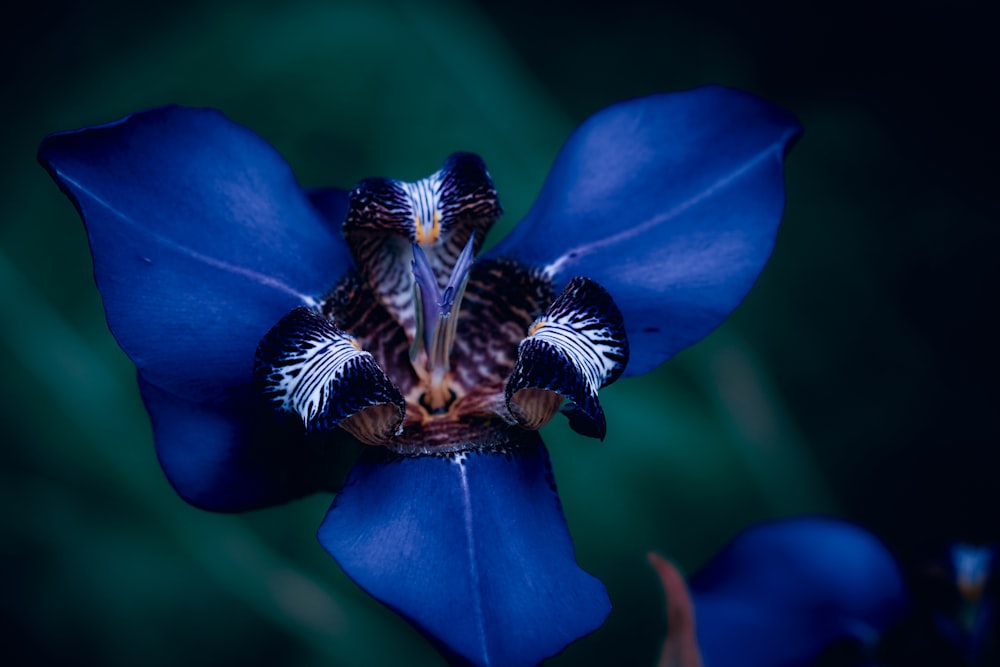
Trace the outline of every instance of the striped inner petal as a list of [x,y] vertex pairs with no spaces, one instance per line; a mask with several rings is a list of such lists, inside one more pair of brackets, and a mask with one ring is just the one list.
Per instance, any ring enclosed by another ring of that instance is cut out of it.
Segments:
[[[440,285],[444,288],[469,239],[473,238],[473,255],[477,254],[489,230],[502,214],[502,208],[495,187],[483,161],[479,156],[469,153],[455,153],[447,158],[439,171],[440,181],[437,191],[441,230],[439,242],[431,247],[431,260]],[[422,243],[426,251],[429,244]]]
[[597,394],[598,390],[617,379],[623,371],[628,359],[628,345],[621,313],[605,289],[593,281],[580,276],[572,279],[552,304],[529,328],[529,336],[519,343],[517,361],[505,389],[506,405],[518,424],[525,428],[536,429],[548,422],[560,408],[564,398],[571,402],[564,410],[570,420],[570,426],[582,434],[603,439],[606,432],[606,422]]
[[353,338],[339,329],[324,316],[308,308],[296,308],[278,322],[259,343],[255,361],[255,375],[264,395],[280,409],[298,414],[308,431],[327,430],[340,426],[366,444],[383,445],[399,432],[405,413],[405,403],[399,391],[388,378],[370,353],[361,349]]
[[471,153],[456,153],[447,158],[440,169],[429,177],[411,183],[375,177],[361,181],[349,194],[349,209],[342,229],[360,273],[404,330],[411,342],[419,335],[416,325],[417,316],[413,297],[414,281],[411,268],[414,243],[421,247],[439,287],[444,289],[465,246],[473,239],[473,251],[477,252],[486,234],[502,213],[495,188],[482,160]]
[[399,181],[381,178],[371,178],[360,182],[349,194],[349,210],[343,226],[343,232],[359,272],[367,285],[406,333],[411,344],[416,332],[416,313],[412,296],[414,283],[410,265],[412,261],[412,242],[415,238],[413,205],[409,196]]

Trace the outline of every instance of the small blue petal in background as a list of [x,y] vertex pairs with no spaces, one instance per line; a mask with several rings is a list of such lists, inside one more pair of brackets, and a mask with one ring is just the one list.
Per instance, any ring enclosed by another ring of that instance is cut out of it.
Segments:
[[834,642],[850,639],[864,646],[875,647],[884,631],[901,621],[906,612],[907,596],[900,566],[877,537],[855,526],[828,518],[806,518],[753,526],[738,536],[689,580],[694,606],[697,634],[702,656],[708,667],[793,667],[812,663]]

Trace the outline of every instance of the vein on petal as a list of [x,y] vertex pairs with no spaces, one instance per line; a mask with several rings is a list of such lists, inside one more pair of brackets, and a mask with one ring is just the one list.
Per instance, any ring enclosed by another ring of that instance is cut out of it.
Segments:
[[787,143],[788,137],[786,132],[780,139],[737,170],[721,178],[696,195],[682,202],[673,208],[642,223],[605,238],[582,244],[569,249],[543,268],[545,275],[551,279],[561,272],[566,265],[577,262],[583,257],[608,246],[614,245],[644,233],[657,226],[672,219],[699,204],[719,191],[724,189],[761,163],[772,156],[776,148],[780,148]]
[[489,658],[483,610],[482,594],[479,575],[471,496],[468,480],[468,473],[465,463],[464,455],[457,458],[464,512],[464,526],[468,541],[467,545],[473,601],[472,607],[474,611],[477,632],[482,654],[486,659],[488,665]]
[[96,194],[62,172],[58,171],[59,177],[66,183],[71,185],[80,193],[85,195],[115,215],[128,224],[135,226],[151,236],[158,242],[194,260],[215,268],[244,277],[261,285],[275,289],[298,299],[306,306],[315,307],[318,303],[313,297],[299,292],[288,285],[272,277],[247,268],[238,266],[210,257],[171,240],[138,223],[127,215]]

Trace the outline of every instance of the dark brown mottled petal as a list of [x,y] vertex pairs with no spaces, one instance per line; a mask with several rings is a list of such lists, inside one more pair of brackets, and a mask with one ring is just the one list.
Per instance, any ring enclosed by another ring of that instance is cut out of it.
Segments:
[[441,168],[429,177],[413,182],[376,178],[363,180],[351,191],[349,208],[343,227],[344,234],[360,272],[382,303],[405,330],[410,341],[416,338],[416,314],[413,296],[414,282],[412,272],[413,244],[419,245],[425,254],[440,287],[444,290],[460,253],[475,233],[473,250],[478,252],[487,232],[503,212],[493,183],[481,159],[470,153],[456,153],[446,159]]
[[370,352],[404,397],[419,380],[410,361],[410,341],[389,312],[376,297],[374,292],[357,272],[351,270],[324,299],[321,304],[321,311],[340,330],[351,333],[365,351]]
[[556,297],[551,283],[541,272],[508,260],[483,260],[472,267],[463,299],[460,319],[451,358],[451,378],[461,394],[460,403],[464,412],[500,414],[508,422],[512,421],[505,404],[504,386],[514,368],[518,346],[531,324]]

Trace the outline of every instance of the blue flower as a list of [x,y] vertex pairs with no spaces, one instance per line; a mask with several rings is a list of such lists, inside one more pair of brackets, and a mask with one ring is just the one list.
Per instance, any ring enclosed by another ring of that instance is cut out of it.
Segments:
[[603,439],[607,425],[596,392],[617,378],[647,372],[714,329],[744,298],[771,253],[783,206],[782,157],[800,130],[790,114],[741,92],[713,87],[616,104],[589,119],[568,139],[531,211],[510,235],[483,257],[476,254],[501,209],[490,175],[477,155],[451,155],[435,174],[414,183],[369,177],[350,190],[302,191],[285,162],[262,139],[215,111],[170,107],[138,113],[108,125],[50,136],[38,158],[77,206],[86,225],[109,327],[138,370],[139,386],[153,425],[157,454],[172,485],[186,501],[209,510],[236,511],[279,503],[317,491],[338,491],[318,538],[354,582],[416,625],[455,661],[496,665],[533,665],[600,626],[611,609],[604,586],[577,566],[545,449],[536,430],[562,409],[578,432]]
[[656,554],[649,555],[667,595],[668,631],[659,664],[664,667],[796,667],[813,664],[833,646],[850,642],[872,653],[882,634],[902,618],[908,604],[902,573],[895,559],[877,537],[854,525],[831,518],[806,517],[759,524],[744,530],[690,579],[690,590],[672,564]]

